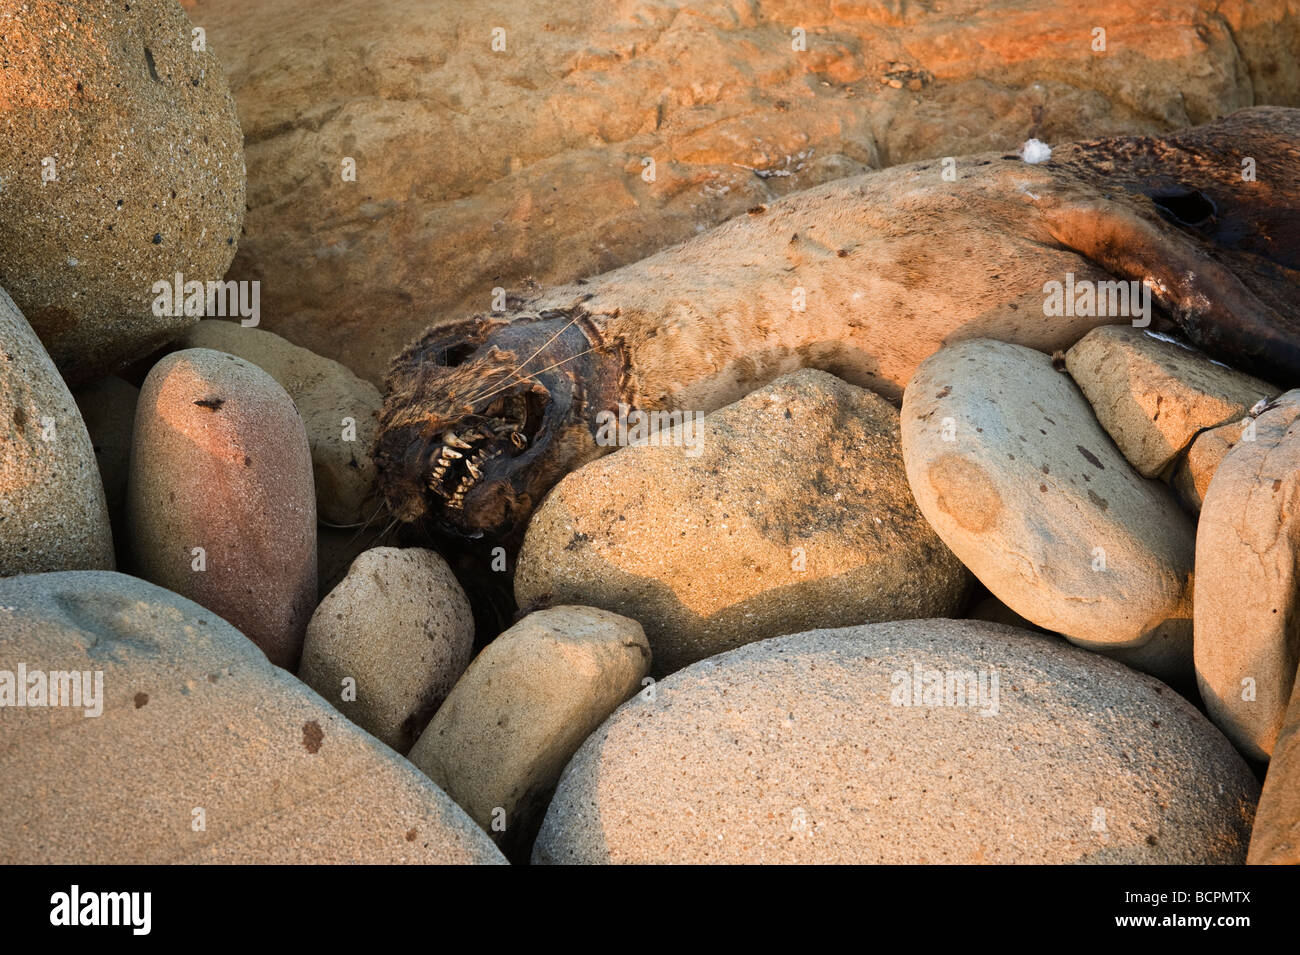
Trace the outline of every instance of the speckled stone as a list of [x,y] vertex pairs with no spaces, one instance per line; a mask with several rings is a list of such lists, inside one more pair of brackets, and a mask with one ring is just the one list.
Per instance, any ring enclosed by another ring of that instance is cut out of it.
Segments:
[[1165,484],[1139,476],[1097,422],[1089,403],[1068,375],[1055,369],[1048,355],[1021,346],[983,339],[958,342],[931,355],[919,367],[905,390],[901,416],[903,454],[910,486],[922,513],[945,543],[997,598],[1029,621],[1091,649],[1123,652],[1126,661],[1173,682],[1191,679],[1191,582],[1194,548],[1194,526]]
[[1268,383],[1211,361],[1208,357],[1176,342],[1159,339],[1131,325],[1109,325],[1094,329],[1067,351],[1065,358],[1068,371],[1087,398],[1101,424],[1130,463],[1145,477],[1158,477],[1188,447],[1200,431],[1239,419],[1260,399],[1277,394],[1281,390]]
[[262,368],[282,386],[294,400],[306,428],[313,461],[318,512],[323,520],[342,525],[360,523],[380,512],[375,494],[376,469],[370,455],[382,401],[377,387],[358,378],[343,365],[295,345],[270,332],[229,321],[205,320],[187,330],[181,341],[183,347],[201,347],[234,354]]
[[[1190,704],[1157,680],[1054,638],[975,621],[930,620],[892,622],[773,638],[702,661],[657,683],[653,700],[637,694],[589,737],[565,770],[533,850],[534,863],[1241,863],[1259,790],[1251,771],[1226,739]],[[923,695],[928,673],[984,675],[985,697],[974,705],[935,705]],[[919,668],[922,690],[919,706],[911,691]]]
[[71,569],[113,569],[113,545],[104,491],[89,434],[71,394],[44,348],[10,297],[0,287],[0,576]]
[[1281,731],[1277,738],[1266,776],[1252,833],[1247,862],[1251,864],[1277,864],[1300,865],[1300,681],[1296,681]]
[[[304,428],[291,399],[267,373],[241,358],[206,349],[189,349],[166,356],[151,370],[142,388],[137,408],[128,493],[128,509],[134,561],[139,575],[215,611],[261,647],[274,663],[295,670],[308,621],[316,602],[316,521],[311,460]],[[202,548],[204,569],[197,570],[195,548]]]
[[1240,440],[1223,459],[1209,485],[1200,516],[1196,545],[1197,577],[1194,600],[1196,678],[1209,716],[1243,752],[1254,759],[1268,759],[1281,729],[1300,660],[1300,490],[1300,388],[1280,396],[1254,419],[1254,440]]
[[5,742],[0,748],[0,799],[6,820],[0,831],[0,864],[293,864],[501,863],[501,854],[464,813],[410,764],[349,723],[314,692],[276,666],[229,624],[189,600],[133,577],[101,571],[27,575],[0,581],[0,668],[102,672],[101,715],[86,717],[86,706],[0,709]]
[[649,669],[651,653],[642,628],[636,621],[595,608],[562,606],[530,614],[488,644],[460,679],[408,757],[473,817],[511,857],[528,851],[560,774],[581,743],[621,704],[640,689]]
[[195,321],[195,316],[154,315],[154,284],[181,273],[186,281],[220,280],[234,256],[244,214],[245,176],[242,137],[231,95],[213,49],[195,50],[192,24],[175,0],[139,0],[114,4],[86,0],[29,0],[0,7],[0,29],[5,53],[0,107],[0,223],[0,276],[69,382],[80,384],[145,355]]
[[641,622],[652,649],[658,675],[745,643],[817,627],[957,613],[970,584],[970,576],[926,522],[913,499],[903,468],[897,411],[881,397],[821,371],[806,369],[786,376],[703,418],[694,452],[684,442],[624,447],[569,474],[551,491],[530,522],[518,561],[514,591],[523,610],[564,603],[599,607]]
[[379,547],[364,552],[353,561],[347,575],[316,608],[308,627],[298,676],[352,720],[399,752],[406,753],[471,661],[475,626],[469,600],[444,560],[434,551],[421,548]]

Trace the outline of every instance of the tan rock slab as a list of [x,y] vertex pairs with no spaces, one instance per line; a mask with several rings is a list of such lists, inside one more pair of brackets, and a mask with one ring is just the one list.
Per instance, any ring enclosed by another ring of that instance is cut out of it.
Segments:
[[1196,543],[1195,660],[1197,678],[1209,715],[1243,753],[1257,759],[1268,759],[1280,731],[1300,660],[1300,426],[1300,389],[1280,397],[1255,418],[1254,440],[1241,440],[1227,453],[1210,483],[1201,512]]
[[406,753],[468,665],[472,655],[475,624],[468,599],[444,560],[435,552],[421,548],[378,547],[363,552],[352,563],[346,577],[319,603],[308,626],[298,676],[351,720],[399,752]]
[[795,635],[748,645],[678,671],[656,685],[653,701],[636,695],[589,737],[565,770],[533,850],[534,863],[988,863],[1226,863],[1244,860],[1259,784],[1229,742],[1188,702],[1157,680],[1057,639],[976,621],[932,620],[891,622]]
[[0,835],[0,863],[79,865],[201,863],[232,864],[307,864],[498,863],[504,861],[492,843],[453,802],[404,760],[357,728],[290,674],[270,664],[262,652],[221,618],[185,598],[133,577],[102,571],[21,576],[0,581],[0,671],[89,672],[99,715],[87,717],[87,706],[0,708],[5,745],[0,748],[0,799],[6,808]]
[[311,459],[303,424],[289,396],[267,373],[241,358],[207,349],[188,349],[164,356],[146,377],[137,406],[128,495],[133,557],[140,576],[191,599],[223,617],[261,647],[275,664],[296,670],[307,625],[316,602],[316,520]]
[[1258,401],[1281,391],[1266,382],[1218,364],[1198,352],[1130,325],[1107,325],[1092,330],[1066,353],[1066,367],[1092,406],[1099,421],[1127,459],[1145,477],[1158,477],[1192,442],[1201,431],[1240,419]]
[[590,607],[562,606],[530,614],[486,646],[458,682],[409,755],[412,762],[461,805],[508,854],[528,851],[562,770],[579,746],[617,707],[641,689],[650,665],[650,650],[640,625],[633,620]]
[[819,626],[957,613],[969,584],[969,576],[928,525],[912,499],[903,468],[896,410],[880,397],[820,371],[804,370],[787,376],[714,413],[651,444],[624,447],[570,474],[552,491],[532,519],[519,558],[514,587],[521,609],[566,603],[600,607],[642,622],[659,675],[741,644]]

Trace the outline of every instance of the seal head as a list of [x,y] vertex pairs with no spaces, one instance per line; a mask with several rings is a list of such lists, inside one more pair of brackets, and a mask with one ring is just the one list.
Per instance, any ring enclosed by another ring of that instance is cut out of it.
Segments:
[[575,313],[553,313],[507,322],[482,316],[432,329],[405,350],[392,366],[374,454],[382,492],[392,515],[405,523],[423,525],[427,530],[471,538],[504,536],[523,524],[546,492],[565,474],[600,454],[593,436],[595,417],[616,392],[620,365],[609,351],[591,341],[589,326]]

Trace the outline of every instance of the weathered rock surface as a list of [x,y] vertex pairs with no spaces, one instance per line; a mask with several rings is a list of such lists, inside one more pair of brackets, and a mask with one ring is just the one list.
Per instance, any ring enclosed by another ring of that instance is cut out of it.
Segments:
[[338,524],[354,524],[372,517],[378,508],[374,493],[376,474],[370,455],[382,400],[377,388],[353,375],[345,366],[301,348],[272,333],[233,322],[208,320],[191,327],[182,338],[183,347],[207,348],[236,355],[265,370],[288,392],[303,419],[312,453],[318,512],[324,520]]
[[139,389],[121,378],[109,376],[75,390],[73,395],[89,435],[103,485],[114,541],[118,548],[118,560],[130,556],[126,544],[130,537],[125,514],[131,447]]
[[600,607],[641,622],[652,649],[656,673],[663,673],[742,644],[815,627],[879,620],[950,615],[961,605],[970,578],[926,523],[908,490],[899,443],[897,411],[880,397],[819,371],[804,370],[780,379],[660,443],[621,448],[565,477],[532,518],[519,558],[514,588],[521,608],[567,603]]
[[1300,864],[1300,691],[1300,681],[1293,691],[1282,729],[1278,735],[1268,769],[1252,833],[1247,862],[1251,864]]
[[1159,339],[1133,326],[1111,325],[1094,329],[1066,353],[1066,368],[1087,398],[1101,424],[1130,463],[1145,477],[1159,477],[1203,430],[1241,419],[1260,399],[1278,394],[1279,390],[1266,382],[1222,366],[1197,352],[1172,341]]
[[410,753],[410,760],[444,790],[508,852],[528,851],[560,774],[581,743],[621,704],[639,690],[650,666],[650,650],[640,625],[624,617],[589,607],[562,606],[530,614],[487,645],[466,671]]
[[1240,441],[1224,458],[1210,484],[1200,516],[1196,545],[1195,632],[1195,664],[1198,683],[1209,715],[1244,754],[1267,760],[1282,725],[1300,657],[1300,389],[1286,393],[1255,418],[1255,441]]
[[1199,513],[1213,476],[1229,451],[1241,440],[1253,418],[1248,416],[1241,420],[1204,431],[1195,438],[1184,457],[1175,467],[1170,484],[1186,506],[1193,511]]
[[445,561],[435,552],[421,548],[376,547],[355,558],[346,576],[315,609],[307,630],[298,676],[351,720],[399,752],[406,753],[468,665],[472,655],[474,623],[469,601]]
[[44,348],[11,298],[0,287],[0,576],[70,569],[113,569],[113,544],[103,488],[90,437],[71,394]]
[[1149,645],[1155,659],[1144,659],[1143,668],[1171,679],[1185,671],[1191,648],[1187,591],[1192,571],[1194,545],[1192,525],[1165,485],[1138,477],[1098,424],[1086,400],[1068,376],[1055,370],[1047,354],[985,339],[956,343],[923,362],[905,391],[902,412],[902,444],[909,482],[921,511],[948,546],[1000,601],[1027,619],[1092,649],[1123,649]]
[[[230,76],[248,144],[250,214],[232,275],[263,279],[268,327],[378,382],[392,355],[434,318],[491,309],[494,289],[571,281],[631,262],[787,192],[884,164],[1016,147],[1030,134],[1051,142],[1117,133],[1157,132],[1203,122],[1252,103],[1299,103],[1300,14],[1287,0],[1230,0],[1193,8],[1179,0],[1105,3],[1091,10],[1114,44],[1100,53],[1074,10],[1042,0],[1012,5],[960,0],[942,6],[839,2],[815,8],[787,2],[740,7],[725,0],[599,0],[521,5],[509,0],[469,0],[428,17],[423,0],[348,1],[322,6],[315,0],[198,0],[191,7]],[[347,159],[355,160],[355,181],[344,180]]]
[[[657,684],[653,701],[635,696],[589,737],[565,771],[535,844],[533,861],[544,863],[1229,863],[1244,859],[1258,787],[1248,767],[1223,736],[1192,706],[1158,681],[1053,638],[973,621],[931,620],[893,622],[789,636],[749,645],[679,671]],[[957,696],[957,674],[968,674],[970,695]]]
[[192,25],[175,0],[141,0],[112,4],[72,0],[30,0],[0,8],[0,28],[6,56],[0,99],[0,223],[0,280],[18,302],[65,377],[77,385],[150,353],[195,320],[193,316],[154,313],[154,284],[181,273],[187,282],[220,280],[234,256],[245,207],[243,142],[233,99],[212,49],[197,49]]
[[164,357],[148,374],[138,401],[128,493],[133,558],[140,576],[191,599],[223,617],[263,649],[272,662],[292,670],[297,666],[305,631],[316,601],[316,521],[311,460],[303,425],[290,397],[267,373],[241,358],[206,349],[187,349]]
[[0,862],[84,865],[194,863],[252,864],[405,863],[491,863],[503,861],[497,850],[455,804],[405,761],[356,728],[216,615],[181,597],[133,577],[100,571],[22,576],[0,581],[0,670],[101,672],[97,705],[4,709],[6,746],[0,747],[0,799],[6,807],[0,838]]

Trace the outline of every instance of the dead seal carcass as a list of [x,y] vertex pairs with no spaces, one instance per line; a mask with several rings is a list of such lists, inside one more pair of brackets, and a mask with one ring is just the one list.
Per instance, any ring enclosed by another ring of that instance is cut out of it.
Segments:
[[1257,108],[1169,136],[1108,138],[1057,147],[1046,162],[1030,164],[1011,154],[909,164],[821,186],[744,215],[692,240],[601,276],[508,302],[504,314],[478,316],[429,330],[393,362],[375,453],[386,501],[397,518],[465,536],[501,536],[522,525],[546,491],[568,472],[608,450],[595,441],[598,414],[623,405],[640,410],[713,410],[798,367],[815,367],[896,398],[916,366],[948,340],[988,337],[1050,351],[1070,346],[1093,326],[1129,320],[1096,309],[1049,315],[1044,292],[1052,283],[1140,281],[1186,337],[1215,357],[1284,385],[1300,382],[1300,109]]

